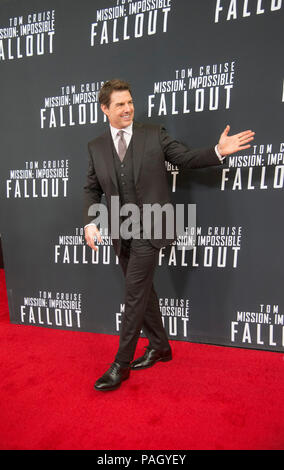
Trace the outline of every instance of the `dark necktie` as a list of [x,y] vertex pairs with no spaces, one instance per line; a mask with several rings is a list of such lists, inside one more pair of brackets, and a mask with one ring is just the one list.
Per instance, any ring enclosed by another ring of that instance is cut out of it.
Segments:
[[127,150],[127,147],[126,142],[124,136],[124,132],[125,131],[121,130],[116,134],[120,136],[118,143],[118,155],[121,161],[123,161],[125,155]]

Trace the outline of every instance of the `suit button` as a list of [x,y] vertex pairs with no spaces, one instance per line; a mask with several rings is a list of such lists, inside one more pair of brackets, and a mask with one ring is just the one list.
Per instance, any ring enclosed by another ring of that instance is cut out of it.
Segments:
[[125,174],[121,173],[121,176],[124,177],[124,175]]

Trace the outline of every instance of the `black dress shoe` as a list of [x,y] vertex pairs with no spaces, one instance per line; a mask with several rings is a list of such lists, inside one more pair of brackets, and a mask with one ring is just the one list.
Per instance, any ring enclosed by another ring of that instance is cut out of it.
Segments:
[[158,350],[147,347],[145,352],[144,355],[137,359],[133,361],[130,365],[131,369],[136,370],[148,368],[154,365],[155,363],[160,362],[166,362],[171,360],[172,358],[172,353],[171,349],[163,350]]
[[118,363],[114,362],[108,370],[96,382],[94,388],[99,391],[108,391],[117,389],[121,385],[122,381],[128,379],[130,372],[130,367],[121,367]]

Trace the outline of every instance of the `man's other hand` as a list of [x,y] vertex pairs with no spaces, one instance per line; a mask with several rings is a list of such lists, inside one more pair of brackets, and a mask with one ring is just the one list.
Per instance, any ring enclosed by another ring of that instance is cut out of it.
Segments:
[[94,224],[92,224],[85,227],[85,240],[89,247],[96,251],[98,250],[98,249],[95,244],[95,237],[98,242],[102,242],[101,236],[99,231],[96,225]]

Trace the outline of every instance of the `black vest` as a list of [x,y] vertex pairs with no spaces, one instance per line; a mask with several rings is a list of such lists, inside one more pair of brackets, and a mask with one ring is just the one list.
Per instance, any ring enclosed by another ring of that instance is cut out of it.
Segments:
[[121,205],[128,203],[132,203],[137,204],[137,200],[134,180],[133,165],[133,151],[132,138],[128,147],[126,154],[122,162],[121,161],[113,144],[113,156],[118,185]]
[[[120,206],[129,203],[135,204],[138,206],[134,179],[133,164],[133,151],[132,138],[129,144],[124,158],[122,163],[116,151],[114,144],[112,145],[113,149],[113,157],[116,174],[118,185],[120,200]],[[133,234],[137,235],[138,233],[142,234],[142,224],[140,224],[140,214],[139,216],[139,220],[137,220],[137,227],[130,226],[129,230],[131,230]],[[130,212],[128,215],[120,217],[120,223],[123,223],[130,215],[134,216]]]

